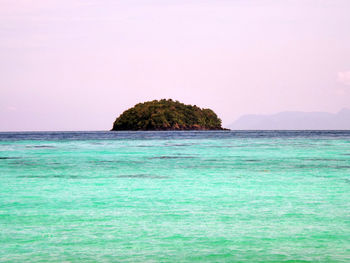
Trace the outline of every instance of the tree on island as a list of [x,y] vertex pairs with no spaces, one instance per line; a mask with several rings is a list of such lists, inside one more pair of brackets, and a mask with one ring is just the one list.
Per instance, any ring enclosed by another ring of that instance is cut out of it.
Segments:
[[162,99],[160,100],[155,100],[137,104],[133,107],[123,112],[115,121],[112,129],[113,131],[122,130],[224,130],[221,125],[221,119],[210,109],[203,109],[195,105],[186,105],[178,101],[174,101],[171,99]]

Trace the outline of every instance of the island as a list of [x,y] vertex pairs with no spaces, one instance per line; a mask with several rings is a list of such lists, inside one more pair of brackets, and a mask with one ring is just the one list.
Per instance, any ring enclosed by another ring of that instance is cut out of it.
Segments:
[[187,105],[178,101],[175,101],[171,99],[162,99],[160,100],[156,100],[139,103],[125,111],[116,119],[113,125],[112,131],[133,130],[202,130],[227,130],[221,127],[221,119],[217,116],[213,110],[209,109],[201,108],[195,105]]

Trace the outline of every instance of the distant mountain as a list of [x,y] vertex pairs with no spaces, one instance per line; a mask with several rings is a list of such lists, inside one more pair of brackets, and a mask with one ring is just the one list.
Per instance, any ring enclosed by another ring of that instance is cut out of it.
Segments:
[[270,115],[244,115],[229,126],[230,129],[237,130],[329,130],[350,130],[350,109],[343,109],[337,113],[317,112],[282,112]]

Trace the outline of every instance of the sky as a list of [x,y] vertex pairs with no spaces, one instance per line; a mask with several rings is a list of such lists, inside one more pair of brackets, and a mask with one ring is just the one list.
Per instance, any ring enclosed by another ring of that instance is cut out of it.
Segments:
[[0,131],[111,130],[113,121],[125,110],[139,102],[164,98],[171,98],[185,103],[213,109],[223,121],[223,126],[228,125],[244,114],[268,114],[284,111],[317,111],[336,112],[350,106],[350,0],[140,0],[0,0]]

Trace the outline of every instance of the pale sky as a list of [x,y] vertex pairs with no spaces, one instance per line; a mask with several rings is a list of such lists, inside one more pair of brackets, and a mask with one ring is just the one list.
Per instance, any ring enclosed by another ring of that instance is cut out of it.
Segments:
[[225,127],[243,114],[269,114],[281,111],[319,111],[336,112],[345,107],[350,108],[350,0],[176,0],[0,0],[0,131],[75,130],[109,130],[117,116],[136,103],[154,99],[171,98],[185,103],[213,109],[223,121]]

